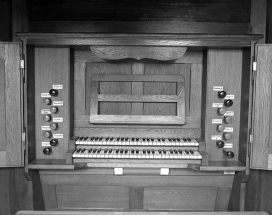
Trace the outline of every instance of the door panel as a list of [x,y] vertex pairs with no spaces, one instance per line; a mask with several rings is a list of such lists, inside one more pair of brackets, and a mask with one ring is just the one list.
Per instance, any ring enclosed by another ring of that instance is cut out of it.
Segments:
[[0,43],[0,120],[0,167],[14,167],[23,166],[22,133],[22,85],[20,66],[21,44],[19,43]]
[[252,151],[251,168],[262,169],[272,169],[272,139],[271,141],[272,133],[272,114],[271,110],[272,104],[272,45],[256,45],[256,51],[257,71],[255,77],[254,95],[253,126],[253,138]]

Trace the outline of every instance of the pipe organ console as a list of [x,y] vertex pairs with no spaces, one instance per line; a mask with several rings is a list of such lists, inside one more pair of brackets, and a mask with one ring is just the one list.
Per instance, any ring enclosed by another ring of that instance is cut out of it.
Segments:
[[[254,166],[256,162],[271,165],[269,160],[260,158],[262,147],[251,146],[252,140],[260,131],[254,126],[258,124],[269,125],[263,111],[268,109],[266,98],[260,92],[270,84],[271,76],[266,66],[262,66],[272,57],[271,47],[256,44],[261,35],[186,35],[82,34],[34,34],[26,33],[17,35],[23,40],[22,52],[25,56],[24,79],[25,101],[23,105],[26,149],[25,157],[26,171],[39,171],[40,181],[46,210],[87,209],[146,210],[227,211],[234,179],[236,172],[247,173],[250,165]],[[257,67],[267,76],[256,76],[255,64],[251,60],[257,61]],[[256,156],[251,150],[259,150]],[[256,106],[255,99],[259,101]]]

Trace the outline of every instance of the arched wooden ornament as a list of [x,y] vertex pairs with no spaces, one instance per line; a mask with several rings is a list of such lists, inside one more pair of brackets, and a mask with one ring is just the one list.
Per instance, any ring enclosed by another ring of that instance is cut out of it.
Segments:
[[155,47],[133,46],[91,46],[90,48],[92,53],[98,57],[102,59],[109,60],[118,60],[130,58],[139,60],[142,59],[151,59],[155,60],[168,61],[175,60],[182,57],[185,53],[187,49],[187,47]]

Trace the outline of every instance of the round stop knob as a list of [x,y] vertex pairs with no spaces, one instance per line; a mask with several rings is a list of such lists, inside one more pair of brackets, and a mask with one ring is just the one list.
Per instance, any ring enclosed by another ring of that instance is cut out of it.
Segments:
[[44,97],[43,102],[45,105],[50,105],[51,103],[51,99],[49,98],[45,98]]
[[223,148],[225,145],[225,143],[223,141],[219,141],[218,143],[217,141],[217,145],[219,148]]
[[224,91],[220,91],[219,93],[218,91],[218,97],[221,98],[226,98],[224,97],[228,94]]
[[51,115],[47,114],[43,116],[43,120],[46,122],[52,121],[51,120]]
[[54,114],[56,114],[58,111],[58,107],[53,106],[51,107],[50,108],[50,112]]
[[57,146],[58,144],[58,139],[53,139],[51,140],[50,141],[50,145],[53,146]]
[[218,111],[217,109],[218,114],[223,115],[227,112],[226,111],[224,108],[218,108]]
[[224,102],[225,106],[229,107],[233,105],[233,101],[231,100],[225,100]]
[[46,138],[50,138],[51,136],[51,131],[45,131],[43,134],[44,137]]
[[44,148],[43,151],[44,154],[46,155],[50,155],[52,152],[52,150],[49,146],[48,148]]
[[223,135],[226,140],[230,140],[232,137],[233,136],[229,133],[224,133]]
[[220,124],[217,125],[217,130],[221,132],[224,131],[225,127],[224,125]]
[[53,89],[52,88],[49,92],[50,95],[56,97],[58,94],[58,90]]
[[51,122],[50,127],[52,130],[56,130],[58,127],[58,123],[52,123]]
[[226,151],[226,154],[229,159],[232,159],[234,156],[234,152],[230,151]]
[[232,122],[232,117],[228,116],[224,117],[225,124],[226,123],[228,124]]

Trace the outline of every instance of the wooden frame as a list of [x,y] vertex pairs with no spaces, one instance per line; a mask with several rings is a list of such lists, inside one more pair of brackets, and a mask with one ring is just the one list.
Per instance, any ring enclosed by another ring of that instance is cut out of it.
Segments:
[[[179,75],[94,75],[91,78],[90,111],[90,123],[93,124],[97,123],[106,124],[170,124],[185,124],[185,98],[184,77]],[[130,102],[166,102],[177,103],[177,116],[153,116],[145,115],[147,116],[139,115],[98,115],[98,103],[99,101]],[[177,95],[110,95],[98,94],[99,86],[99,82],[103,82],[172,82],[177,83]]]

